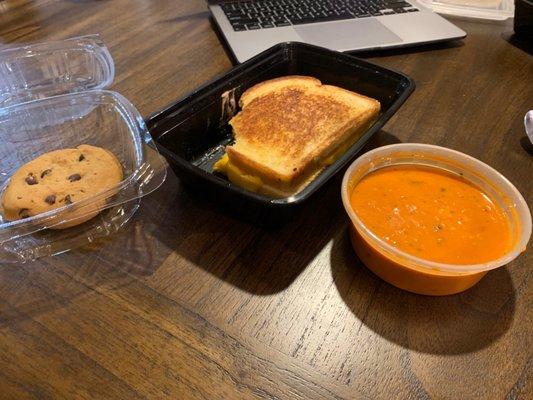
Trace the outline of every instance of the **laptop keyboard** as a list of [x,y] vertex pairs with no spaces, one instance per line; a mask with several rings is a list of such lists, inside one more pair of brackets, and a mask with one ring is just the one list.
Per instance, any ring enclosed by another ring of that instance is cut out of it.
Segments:
[[312,23],[379,16],[420,11],[405,0],[253,0],[225,3],[220,5],[235,31],[240,31],[262,29]]

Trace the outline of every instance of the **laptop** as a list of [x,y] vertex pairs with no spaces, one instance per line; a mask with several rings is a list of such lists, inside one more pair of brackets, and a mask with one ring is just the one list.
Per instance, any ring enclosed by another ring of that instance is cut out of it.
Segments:
[[340,51],[373,50],[408,46],[464,38],[466,33],[415,0],[209,0],[208,5],[215,21],[237,60],[243,62],[266,49],[280,42],[293,41],[304,42]]

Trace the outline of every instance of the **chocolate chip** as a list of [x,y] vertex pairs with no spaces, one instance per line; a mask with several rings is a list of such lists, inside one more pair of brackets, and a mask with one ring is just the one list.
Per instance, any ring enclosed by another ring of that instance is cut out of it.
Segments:
[[81,175],[77,173],[78,174],[73,174],[68,177],[68,180],[71,182],[77,181],[81,179]]
[[79,157],[78,161],[80,161],[80,162],[84,160],[85,158],[85,157],[82,153]]
[[50,205],[51,205],[55,204],[56,200],[56,196],[52,194],[53,195],[48,195],[45,199],[44,201]]
[[26,183],[29,185],[33,185],[38,183],[37,179],[36,178],[33,174],[34,173],[30,173],[25,179]]
[[70,195],[66,195],[68,196],[65,196],[64,200],[65,204],[72,204],[71,196]]
[[30,216],[28,212],[30,210],[26,208],[23,208],[19,210],[19,213],[18,213],[21,218],[28,218]]
[[47,169],[43,171],[42,172],[40,176],[41,178],[45,178],[43,177],[51,173],[52,170],[51,169]]

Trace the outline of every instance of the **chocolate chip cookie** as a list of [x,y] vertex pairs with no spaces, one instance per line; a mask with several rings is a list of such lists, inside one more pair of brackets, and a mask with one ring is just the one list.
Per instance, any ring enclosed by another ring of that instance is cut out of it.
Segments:
[[[122,181],[123,177],[122,167],[119,161],[112,153],[105,149],[88,145],[81,145],[74,149],[62,149],[43,154],[35,159],[21,166],[12,176],[2,198],[3,215],[6,219],[11,221],[30,217],[86,199],[104,191],[112,188]],[[78,210],[74,209],[58,216],[55,228],[61,229],[80,224],[95,216],[105,200],[99,199],[89,206]],[[69,222],[57,223],[68,218]]]

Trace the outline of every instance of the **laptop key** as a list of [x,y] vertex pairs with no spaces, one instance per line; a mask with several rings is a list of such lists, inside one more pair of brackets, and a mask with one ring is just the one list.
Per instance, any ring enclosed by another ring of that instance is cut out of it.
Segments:
[[274,28],[274,24],[270,23],[261,23],[261,28],[267,29],[268,28]]
[[343,12],[345,13],[332,13],[334,14],[329,13],[326,17],[322,17],[320,18],[320,22],[331,21],[342,20],[349,19],[353,19],[354,15],[353,14],[348,12]]
[[246,24],[246,28],[249,30],[256,30],[261,28],[259,24]]
[[290,20],[293,25],[307,24],[309,23],[316,22],[315,19],[309,18],[303,19],[305,18],[296,18],[292,19],[292,17]]
[[292,25],[289,23],[291,22],[286,21],[282,21],[280,22],[274,22],[275,26],[278,27],[284,27]]
[[346,12],[339,13],[338,15],[333,16],[335,20],[349,19],[353,19],[354,17],[352,14],[346,11]]
[[245,31],[247,30],[245,25],[234,25],[232,26],[234,30],[235,31]]
[[229,17],[228,19],[231,23],[235,22],[238,23],[242,21],[246,21],[242,23],[248,23],[252,21],[253,21],[253,19],[248,17],[249,16],[237,16],[239,17],[234,16],[233,17]]
[[396,2],[392,1],[387,3],[392,7],[390,8],[396,9],[394,8],[412,7],[411,4],[408,3],[404,1],[400,1]]
[[244,15],[245,14],[241,11],[237,10],[238,11],[229,11],[225,12],[225,13],[227,17],[238,16]]

